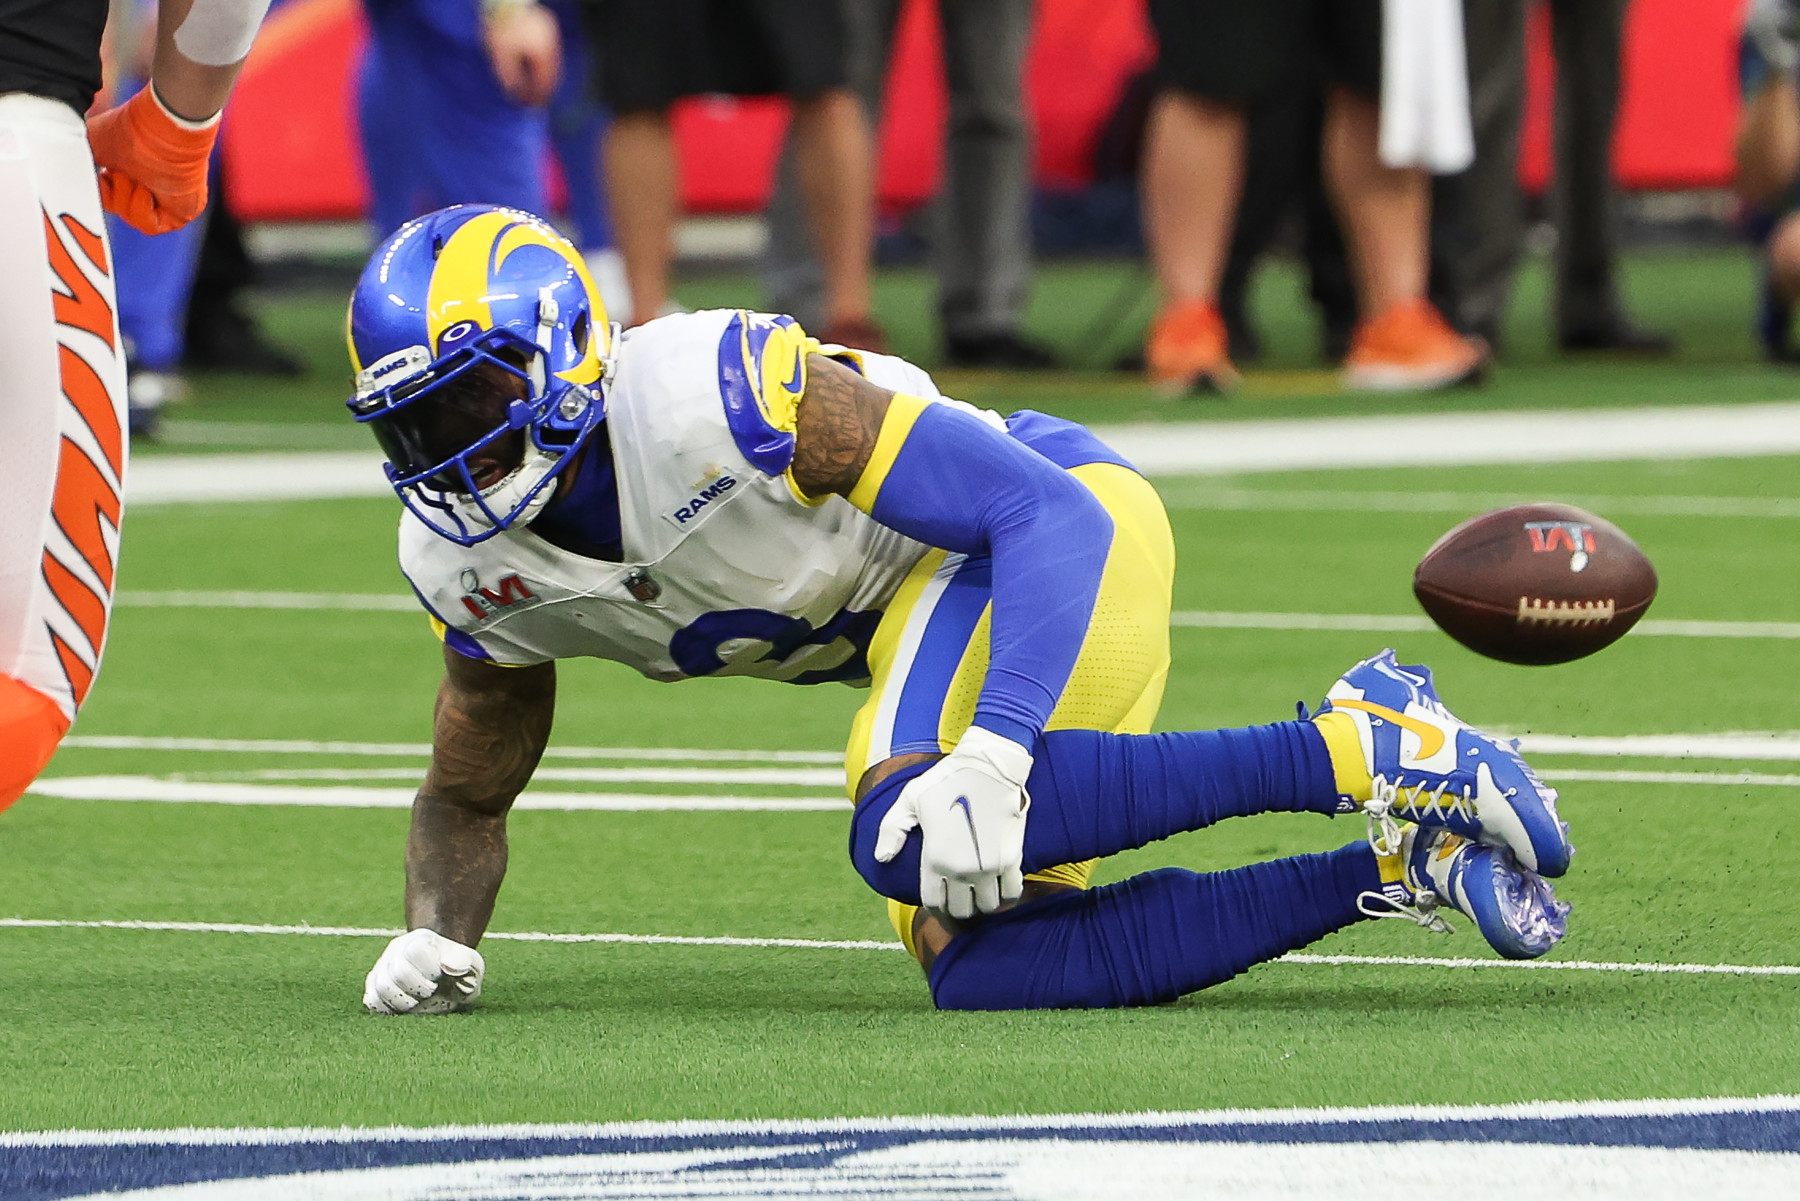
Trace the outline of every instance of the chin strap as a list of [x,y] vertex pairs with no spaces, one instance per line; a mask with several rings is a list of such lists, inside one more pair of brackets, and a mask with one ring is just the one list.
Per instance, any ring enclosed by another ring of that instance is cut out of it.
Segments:
[[599,356],[601,371],[599,383],[603,384],[610,383],[616,375],[624,327],[618,322],[608,322],[609,336],[607,340],[608,351]]

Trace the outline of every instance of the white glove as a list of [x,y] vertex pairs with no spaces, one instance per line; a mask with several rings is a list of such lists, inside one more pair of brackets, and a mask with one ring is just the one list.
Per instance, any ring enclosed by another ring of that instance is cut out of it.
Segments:
[[363,1002],[370,1011],[383,1014],[441,1014],[467,1007],[480,996],[485,965],[479,951],[443,937],[430,929],[415,929],[391,940],[366,978]]
[[1014,741],[980,727],[971,727],[951,753],[907,784],[880,824],[875,854],[878,861],[889,862],[903,849],[909,831],[921,831],[920,889],[923,905],[962,918],[999,909],[1003,902],[1017,900],[1022,892],[1023,843],[1029,799],[1024,787],[1033,761],[1030,751]]

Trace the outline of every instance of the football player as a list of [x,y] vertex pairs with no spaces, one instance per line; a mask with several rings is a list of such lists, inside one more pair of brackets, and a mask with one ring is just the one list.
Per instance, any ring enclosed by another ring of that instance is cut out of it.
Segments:
[[125,365],[121,354],[112,268],[102,207],[148,234],[178,229],[205,207],[207,165],[222,110],[269,0],[162,0],[150,85],[116,107],[82,121],[101,84],[100,44],[108,13],[108,0],[0,0],[0,477],[6,480],[5,509],[0,518],[0,809],[16,800],[49,759],[88,693],[99,664],[111,605],[125,467]]
[[[541,220],[516,210],[461,205],[410,223],[377,249],[351,301],[347,328],[357,387],[349,408],[380,442],[401,501],[400,563],[445,645],[431,765],[415,802],[407,847],[406,926],[367,975],[364,1003],[378,1013],[445,1012],[477,997],[485,967],[477,950],[506,870],[506,816],[547,744],[560,659],[590,655],[624,662],[656,681],[738,673],[798,684],[842,682],[870,689],[850,731],[846,762],[854,866],[888,902],[897,933],[927,969],[935,1003],[946,1008],[1110,1006],[1155,1003],[1209,985],[1366,917],[1398,915],[1443,928],[1442,907],[1464,912],[1504,956],[1540,956],[1564,934],[1566,910],[1542,878],[1564,872],[1571,852],[1554,800],[1512,749],[1462,724],[1438,701],[1429,672],[1378,654],[1333,683],[1314,718],[1241,729],[1150,735],[1167,674],[1173,552],[1165,511],[1149,482],[1081,426],[1027,410],[1005,418],[941,396],[928,374],[901,359],[813,341],[789,318],[725,309],[661,318],[623,335],[607,321],[576,251]],[[1341,849],[1208,874],[1169,869],[1090,889],[1094,859],[1232,816],[1272,811],[1366,814],[1370,835]]]

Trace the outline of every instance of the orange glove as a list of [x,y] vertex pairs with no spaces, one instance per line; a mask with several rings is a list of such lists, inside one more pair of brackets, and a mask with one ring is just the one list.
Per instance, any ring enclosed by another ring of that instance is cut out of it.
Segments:
[[187,121],[168,111],[148,84],[123,104],[91,117],[86,125],[98,176],[102,206],[145,234],[158,234],[181,228],[200,214],[206,206],[208,164],[220,122],[217,114],[204,123]]

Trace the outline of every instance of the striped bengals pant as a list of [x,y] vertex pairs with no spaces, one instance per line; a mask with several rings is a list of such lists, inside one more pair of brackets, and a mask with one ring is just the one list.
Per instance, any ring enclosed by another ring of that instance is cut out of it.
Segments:
[[68,106],[48,99],[17,93],[0,96],[0,809],[16,800],[52,754],[93,684],[103,649],[115,579],[127,445],[124,433],[125,381],[108,244],[83,120]]

